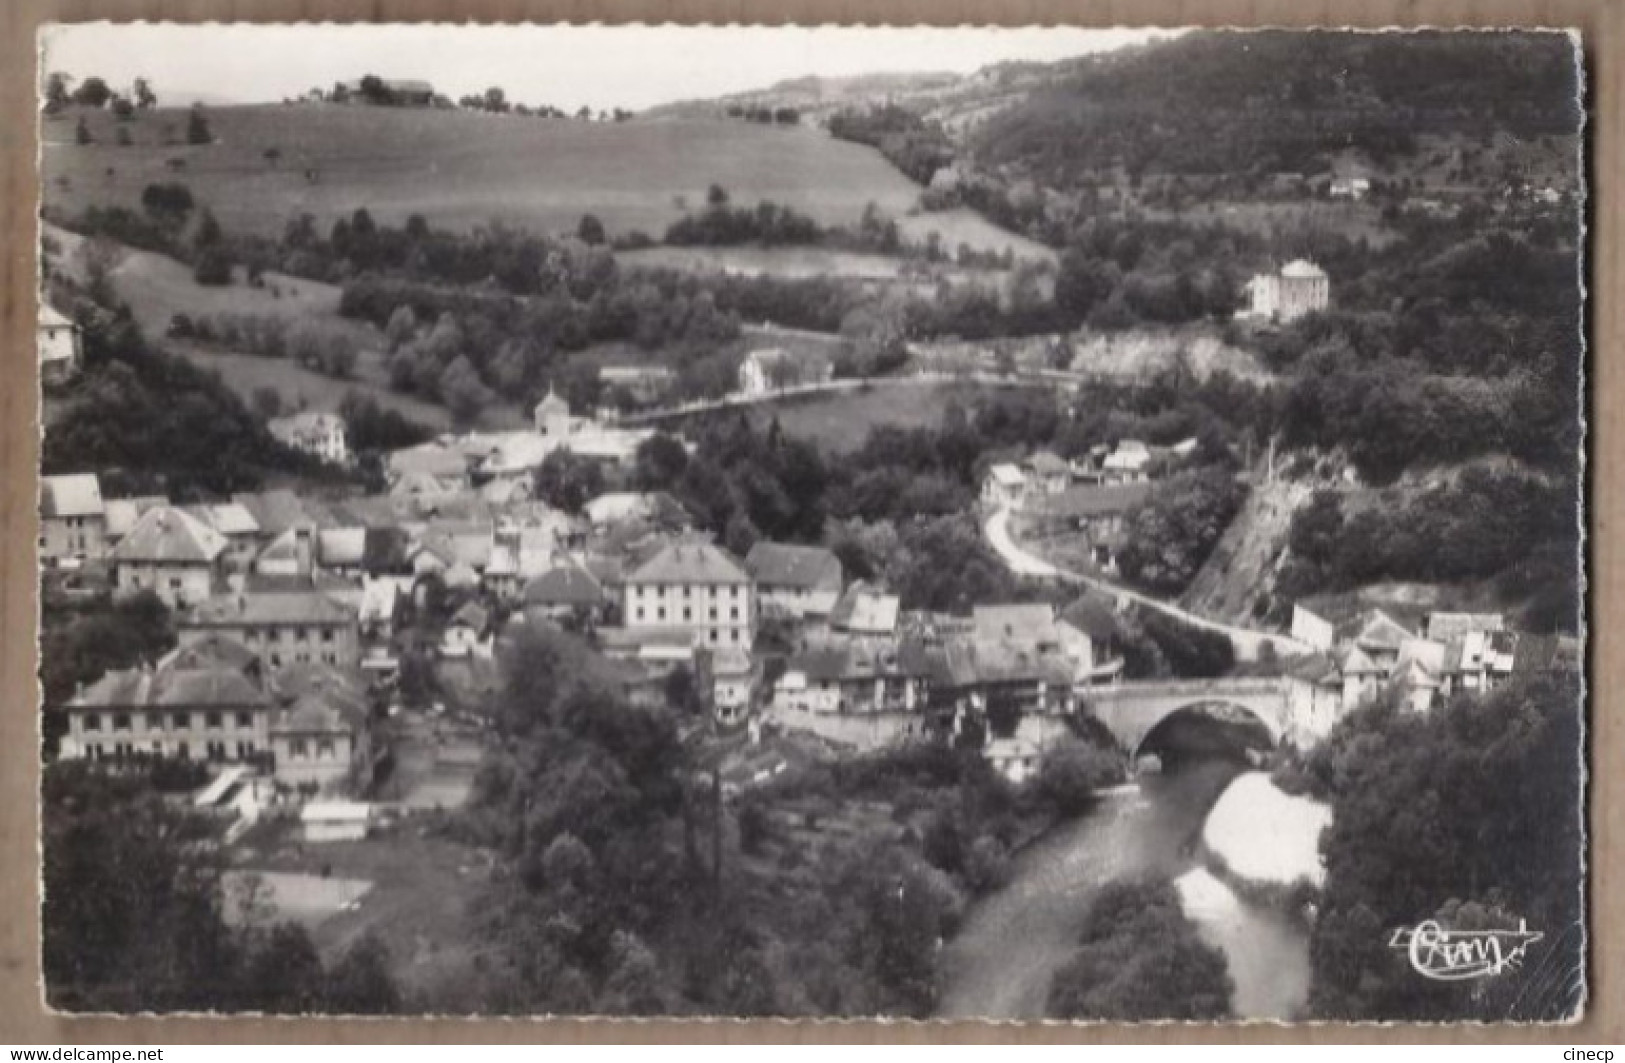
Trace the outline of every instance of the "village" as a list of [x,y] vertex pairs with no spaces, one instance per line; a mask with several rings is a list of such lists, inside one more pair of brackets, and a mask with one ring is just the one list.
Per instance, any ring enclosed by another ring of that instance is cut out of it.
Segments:
[[[401,758],[395,740],[414,741],[411,718],[475,725],[497,684],[502,645],[525,627],[556,627],[584,637],[612,666],[632,703],[694,711],[712,735],[803,733],[857,752],[916,737],[971,739],[998,771],[1017,784],[1035,775],[1047,744],[1136,685],[1122,676],[1121,613],[1138,597],[1113,585],[1127,515],[1197,444],[1194,439],[1164,447],[1124,438],[1069,461],[1045,449],[988,467],[979,495],[983,510],[1076,535],[1091,569],[1086,576],[1054,569],[1049,579],[1077,589],[1063,604],[979,601],[967,615],[903,610],[892,588],[848,576],[830,548],[762,540],[740,558],[709,538],[668,492],[606,489],[569,514],[535,497],[534,476],[549,455],[565,450],[620,483],[656,430],[578,414],[550,391],[525,430],[449,435],[387,455],[387,494],[319,496],[278,489],[180,506],[163,497],[104,498],[94,471],[43,477],[39,545],[47,586],[75,596],[154,594],[173,613],[178,646],[160,658],[84,683],[61,705],[58,756],[114,763],[170,758],[208,765],[199,802],[238,814],[238,834],[268,810],[301,815],[309,838],[326,837],[331,819],[352,835],[389,809],[376,798]],[[1274,710],[1261,712],[1271,741],[1305,748],[1326,735],[1345,713],[1392,686],[1419,712],[1460,691],[1487,691],[1576,649],[1571,640],[1517,634],[1499,614],[1432,613],[1410,628],[1378,608],[1332,620],[1301,604],[1266,655],[1238,664],[1236,684],[1265,674],[1274,683]],[[1250,281],[1250,318],[1292,317],[1326,306],[1325,274],[1306,262]],[[270,431],[287,446],[340,469],[353,462],[341,416],[310,411],[272,420]],[[826,365],[787,373],[783,351],[763,350],[744,359],[737,396],[747,402],[830,382]],[[54,387],[74,372],[77,328],[47,306],[41,324],[42,371]],[[772,771],[746,750],[736,790]],[[1222,678],[1183,700],[1224,701]]]
[[[1040,46],[966,29],[977,50],[934,74],[885,48],[847,75],[837,60],[890,38],[935,59],[929,33],[851,28],[851,44],[710,83],[712,46],[787,47],[772,28],[503,29],[502,48],[474,30],[358,36],[336,54],[315,24],[288,28],[218,94],[194,97],[192,63],[140,64],[110,28],[69,28],[41,74],[38,358],[37,657],[42,979],[51,1008],[99,1013],[1351,1021],[1569,1018],[1585,997],[1584,971],[1543,981],[1583,948],[1556,928],[1583,925],[1584,550],[1583,292],[1573,286],[1585,200],[1574,42],[1560,34],[1179,33],[1126,43],[1052,27]],[[1547,931],[1522,977],[1421,991],[1397,941],[1408,928],[1523,926]],[[638,92],[616,56],[642,33],[660,91]],[[154,56],[208,27],[148,27]],[[289,47],[328,57],[307,66],[270,61]]]

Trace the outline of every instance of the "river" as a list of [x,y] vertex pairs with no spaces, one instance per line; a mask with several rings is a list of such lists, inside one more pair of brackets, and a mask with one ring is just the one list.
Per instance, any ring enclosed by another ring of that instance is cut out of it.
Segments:
[[1048,833],[1016,858],[1009,884],[974,905],[961,930],[943,952],[939,1015],[952,1018],[1042,1019],[1051,977],[1071,953],[1094,893],[1111,880],[1150,875],[1174,880],[1206,939],[1224,950],[1236,988],[1231,1004],[1239,1019],[1289,1019],[1307,996],[1309,979],[1308,939],[1303,930],[1277,911],[1243,900],[1197,865],[1193,852],[1208,811],[1243,766],[1222,758],[1200,758],[1171,765],[1167,773],[1142,775],[1139,782],[1110,791],[1095,810]]

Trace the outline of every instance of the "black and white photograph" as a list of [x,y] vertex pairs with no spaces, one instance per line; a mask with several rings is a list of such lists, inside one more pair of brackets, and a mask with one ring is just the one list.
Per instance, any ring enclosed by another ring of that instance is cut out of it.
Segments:
[[1575,30],[80,22],[38,32],[38,699],[41,1000],[56,1014],[871,1019],[1259,1023],[1572,1023],[1587,1009],[1587,89],[1582,37]]

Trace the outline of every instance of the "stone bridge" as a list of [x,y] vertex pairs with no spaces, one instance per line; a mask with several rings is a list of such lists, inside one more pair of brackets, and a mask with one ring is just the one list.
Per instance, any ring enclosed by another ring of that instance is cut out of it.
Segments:
[[1114,686],[1091,688],[1080,696],[1085,711],[1101,721],[1123,748],[1132,755],[1157,725],[1179,711],[1206,704],[1244,710],[1264,726],[1273,744],[1296,728],[1287,680],[1276,678],[1250,678],[1151,682],[1127,681]]

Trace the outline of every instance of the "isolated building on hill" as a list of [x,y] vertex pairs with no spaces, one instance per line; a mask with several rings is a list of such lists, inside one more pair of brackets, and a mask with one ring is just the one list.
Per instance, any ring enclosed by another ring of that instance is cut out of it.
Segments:
[[1304,259],[1288,262],[1278,273],[1262,273],[1256,275],[1245,285],[1250,304],[1242,315],[1272,321],[1289,322],[1309,313],[1325,310],[1329,304],[1329,279],[1320,267]]
[[826,383],[833,379],[833,364],[827,356],[814,352],[797,354],[780,348],[754,350],[746,355],[740,365],[738,383],[739,392],[745,396],[758,396],[795,387]]
[[424,80],[375,78],[370,77],[353,79],[341,83],[335,97],[340,102],[381,106],[428,107],[433,105],[436,93],[432,84]]
[[345,421],[335,413],[306,411],[289,416],[274,418],[268,421],[267,428],[272,436],[290,448],[331,464],[346,465],[350,460]]
[[106,508],[101,494],[99,479],[93,472],[41,477],[39,550],[43,563],[54,564],[68,558],[83,559],[102,557],[106,541]]
[[722,548],[698,538],[681,538],[665,543],[624,575],[623,623],[628,630],[665,628],[688,635],[696,645],[752,647],[758,619],[754,585],[744,565]]
[[77,324],[48,304],[42,304],[37,325],[37,339],[41,388],[49,389],[61,386],[76,377],[82,366],[82,345],[80,329]]
[[797,617],[827,617],[836,605],[843,587],[843,571],[839,558],[827,548],[762,541],[753,546],[746,558],[746,567],[756,583],[758,599],[765,606],[770,603]]
[[182,608],[206,600],[212,592],[227,546],[226,537],[177,507],[162,505],[148,509],[112,551],[116,587],[121,594],[151,589],[171,608]]

